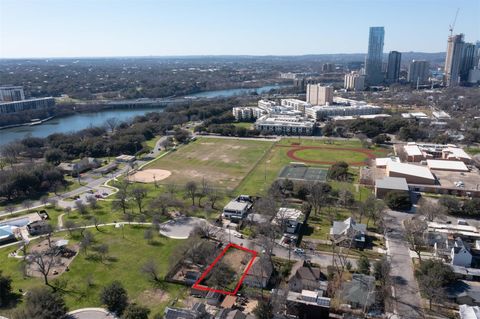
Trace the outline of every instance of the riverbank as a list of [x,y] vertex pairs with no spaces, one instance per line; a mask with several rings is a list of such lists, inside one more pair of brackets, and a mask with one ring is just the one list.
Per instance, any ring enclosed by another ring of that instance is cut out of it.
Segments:
[[52,119],[56,117],[57,116],[51,116],[44,119],[40,119],[37,121],[33,122],[29,122],[17,124],[15,124],[4,126],[0,126],[0,130],[12,128],[23,126],[28,126],[39,125]]

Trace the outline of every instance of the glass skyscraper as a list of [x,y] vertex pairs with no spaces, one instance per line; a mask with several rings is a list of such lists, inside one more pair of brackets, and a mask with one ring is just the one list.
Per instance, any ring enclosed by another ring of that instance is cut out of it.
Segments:
[[383,52],[384,40],[384,27],[370,27],[369,36],[369,40],[368,51],[365,64],[365,69],[366,81],[368,85],[378,85],[383,82],[382,65]]

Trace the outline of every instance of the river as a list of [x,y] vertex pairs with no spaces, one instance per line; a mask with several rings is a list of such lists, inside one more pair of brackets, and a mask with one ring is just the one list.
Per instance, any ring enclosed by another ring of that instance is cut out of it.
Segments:
[[[15,140],[21,139],[28,135],[36,137],[45,137],[54,133],[65,133],[78,131],[91,126],[102,126],[108,118],[114,117],[121,121],[130,119],[138,115],[142,115],[149,112],[161,112],[164,108],[140,107],[141,108],[129,109],[105,110],[94,113],[80,113],[65,117],[55,118],[42,124],[31,126],[23,126],[0,130],[0,145],[6,144]],[[242,95],[251,94],[255,92],[259,94],[266,93],[272,89],[286,87],[283,85],[269,85],[254,89],[233,89],[203,92],[184,96],[187,98],[207,98],[230,97],[238,95]]]

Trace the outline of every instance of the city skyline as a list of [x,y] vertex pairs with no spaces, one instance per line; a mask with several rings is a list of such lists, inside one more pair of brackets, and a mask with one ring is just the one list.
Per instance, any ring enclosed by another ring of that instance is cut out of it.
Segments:
[[[456,10],[460,9],[454,32],[465,34],[465,42],[474,42],[480,38],[480,27],[476,19],[480,11],[480,2],[471,0],[449,1],[392,1],[386,2],[377,0],[359,1],[346,0],[330,2],[322,1],[248,1],[232,3],[218,0],[205,1],[201,3],[192,0],[170,1],[138,1],[133,8],[128,1],[79,1],[72,4],[57,0],[35,1],[22,1],[0,0],[0,58],[160,56],[219,55],[296,55],[350,53],[367,53],[369,26],[385,26],[385,42],[384,51],[446,52],[448,29],[454,18]],[[413,23],[405,23],[405,16]],[[312,36],[319,40],[312,42]],[[23,12],[18,15],[10,12]]]

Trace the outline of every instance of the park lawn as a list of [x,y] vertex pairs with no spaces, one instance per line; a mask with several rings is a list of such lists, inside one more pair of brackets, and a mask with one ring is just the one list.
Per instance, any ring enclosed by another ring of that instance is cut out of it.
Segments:
[[161,137],[162,136],[156,136],[151,139],[144,142],[144,145],[148,147],[149,149],[153,150],[157,142]]
[[[103,243],[109,245],[108,261],[102,262],[95,258],[88,258],[95,254],[90,250],[87,256],[81,251],[69,266],[70,271],[63,273],[57,280],[62,283],[66,303],[70,310],[86,307],[100,307],[99,294],[104,286],[115,280],[120,281],[127,291],[131,301],[147,306],[151,311],[151,317],[158,313],[163,313],[164,308],[173,300],[182,298],[186,295],[187,287],[162,282],[156,285],[148,279],[146,275],[140,272],[141,266],[150,259],[154,260],[158,266],[160,278],[164,276],[168,270],[169,257],[182,240],[175,240],[157,236],[150,245],[144,238],[145,227],[126,225],[124,229],[125,238],[122,234],[122,230],[111,227],[102,227],[102,232],[98,232],[93,229],[89,230],[94,234],[96,243]],[[7,258],[7,254],[16,248],[8,248],[0,249],[0,262],[4,274],[12,277],[15,291],[20,288],[24,290],[43,284],[40,278],[28,278],[24,279],[19,270],[19,261],[12,258]],[[155,287],[167,293],[163,296],[153,294]],[[94,285],[89,287],[87,283],[87,277],[93,280]],[[63,234],[68,238],[67,232]]]
[[466,148],[465,149],[465,150],[468,154],[473,155],[480,154],[480,147],[468,147]]
[[209,182],[214,186],[232,189],[236,187],[244,177],[251,170],[272,144],[272,142],[235,139],[207,138],[200,138],[195,141],[186,145],[154,162],[143,169],[156,168],[172,171],[172,175],[161,183],[172,183],[184,186],[189,181],[195,181],[200,182],[204,179]]
[[236,127],[242,128],[241,127],[246,129],[248,130],[252,130],[253,128],[253,123],[249,122],[236,122],[232,124]]
[[[82,215],[78,210],[73,210],[63,216],[63,222],[65,223],[66,220],[71,220],[80,225],[93,225],[92,221],[91,221],[93,217],[97,218],[99,224],[110,223],[122,220],[123,213],[119,210],[114,210],[112,207],[112,201],[103,200],[99,200],[97,203],[97,208],[93,209],[87,205],[87,210],[86,214]],[[133,201],[131,204],[133,209],[134,215],[137,211],[136,207],[134,207]],[[127,211],[131,213],[131,210]]]

